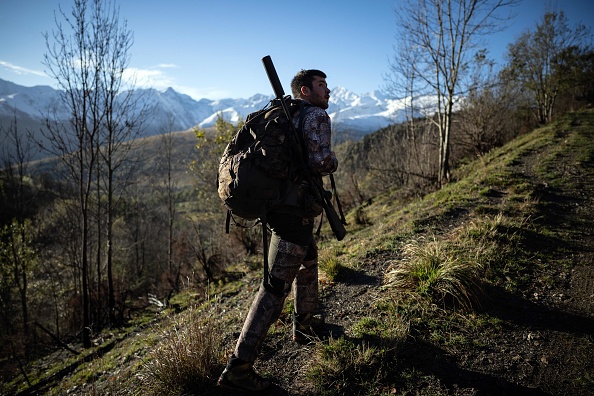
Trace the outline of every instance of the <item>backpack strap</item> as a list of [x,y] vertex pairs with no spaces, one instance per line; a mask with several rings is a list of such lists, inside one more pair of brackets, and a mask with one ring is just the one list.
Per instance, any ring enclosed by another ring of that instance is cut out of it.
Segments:
[[230,233],[230,223],[232,215],[230,208],[229,210],[228,208],[227,213],[225,225],[225,229],[227,235],[228,234]]
[[315,235],[319,237],[321,234],[321,230],[324,218],[324,212],[322,211],[319,224],[318,223],[318,227],[315,233]]
[[305,103],[302,101],[301,100],[299,106],[300,116],[298,126],[298,131],[302,133],[303,124],[306,113],[304,110],[305,110]]
[[[305,102],[301,100],[299,106],[299,113],[300,111],[299,117],[299,121],[297,130],[299,135],[298,138],[302,148],[304,154],[307,155],[303,134],[303,125],[306,114],[306,110],[305,112],[306,107]],[[311,105],[307,105],[307,107],[311,107]],[[307,158],[304,159],[307,160]]]
[[296,137],[301,148],[304,157],[300,162],[300,177],[309,177],[309,167],[307,163],[307,152],[304,139],[303,132],[303,126],[305,117],[307,112],[306,109],[312,106],[310,104],[306,105],[304,101],[300,99],[299,104],[299,120],[296,131],[297,135]]
[[264,263],[263,274],[263,283],[264,287],[268,289],[270,287],[269,282],[270,275],[269,273],[268,250],[267,226],[266,214],[265,212],[260,220],[262,224],[262,231],[263,253],[263,259]]
[[[264,266],[263,271],[263,283],[266,288],[270,288],[269,281],[270,276],[269,272],[268,251],[267,224],[266,213],[264,213],[262,217],[256,221],[256,223],[252,225],[252,227],[256,225],[259,221],[262,225],[262,229],[263,255]],[[236,222],[233,218],[232,211],[228,209],[226,219],[226,233],[229,234],[231,220],[233,220],[235,226],[239,226],[243,228],[249,228],[251,227],[242,226]]]

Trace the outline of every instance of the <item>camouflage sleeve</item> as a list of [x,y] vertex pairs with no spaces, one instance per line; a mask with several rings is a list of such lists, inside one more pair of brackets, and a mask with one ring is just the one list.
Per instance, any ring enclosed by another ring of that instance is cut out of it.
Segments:
[[324,109],[318,107],[314,107],[308,110],[303,122],[303,135],[308,157],[308,161],[313,171],[323,175],[327,175],[336,171],[338,164],[335,154],[331,149],[331,122],[330,118]]

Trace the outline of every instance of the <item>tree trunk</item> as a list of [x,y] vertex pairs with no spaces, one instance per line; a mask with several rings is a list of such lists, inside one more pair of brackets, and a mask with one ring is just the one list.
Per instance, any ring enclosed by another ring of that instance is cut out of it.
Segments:
[[116,323],[115,312],[115,295],[113,277],[112,261],[113,253],[113,210],[114,212],[113,203],[113,172],[111,169],[111,163],[109,163],[108,170],[108,191],[107,236],[107,254],[108,298],[109,320],[112,325]]
[[90,307],[88,281],[88,254],[87,250],[88,232],[88,215],[87,210],[83,210],[82,216],[83,218],[82,243],[82,294],[83,316],[82,340],[84,348],[90,348],[92,344],[91,343],[90,314]]

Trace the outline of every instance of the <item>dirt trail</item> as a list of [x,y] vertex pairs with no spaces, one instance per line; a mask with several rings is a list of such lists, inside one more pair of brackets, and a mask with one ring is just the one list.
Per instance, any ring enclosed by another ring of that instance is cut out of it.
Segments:
[[[520,296],[497,291],[494,300],[496,304],[488,313],[503,320],[502,330],[476,339],[488,346],[479,351],[462,351],[456,356],[461,366],[471,371],[485,374],[496,381],[489,385],[473,384],[466,394],[497,395],[594,395],[594,175],[592,162],[575,166],[575,159],[567,151],[556,158],[553,171],[559,175],[567,188],[557,189],[548,185],[546,180],[541,180],[536,168],[546,153],[534,151],[515,166],[536,189],[535,198],[539,201],[540,213],[534,224],[556,230],[553,237],[534,241],[534,247],[547,250],[550,261],[536,266],[528,288],[523,290]],[[559,144],[564,144],[562,137]]]

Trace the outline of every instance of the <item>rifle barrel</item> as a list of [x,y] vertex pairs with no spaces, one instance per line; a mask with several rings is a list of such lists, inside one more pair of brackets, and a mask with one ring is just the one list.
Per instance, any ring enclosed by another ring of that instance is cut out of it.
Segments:
[[284,91],[282,85],[280,81],[274,65],[270,56],[268,55],[264,57],[263,56],[262,60],[266,72],[270,82],[275,94],[278,99],[282,99],[284,96]]

